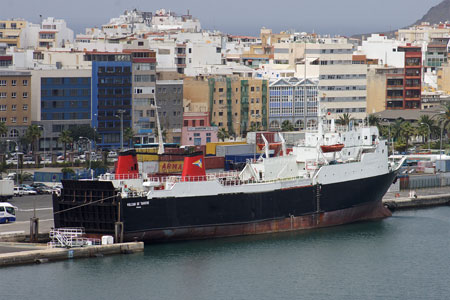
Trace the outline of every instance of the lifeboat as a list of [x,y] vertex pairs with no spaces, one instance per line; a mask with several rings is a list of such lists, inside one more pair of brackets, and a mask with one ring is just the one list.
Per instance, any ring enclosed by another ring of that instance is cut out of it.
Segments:
[[341,151],[344,147],[346,145],[342,144],[335,144],[333,145],[322,145],[321,148],[322,152],[326,153],[333,152],[337,152]]

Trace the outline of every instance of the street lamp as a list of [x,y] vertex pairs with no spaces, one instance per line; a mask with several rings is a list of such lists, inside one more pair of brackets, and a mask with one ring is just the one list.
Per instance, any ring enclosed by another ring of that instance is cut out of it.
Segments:
[[123,115],[126,111],[122,109],[118,109],[120,110],[117,110],[117,114],[119,114],[120,115],[115,115],[115,117],[120,118],[120,122],[121,127],[120,132],[120,149],[122,152],[123,148]]
[[41,128],[43,133],[43,137],[44,141],[43,140],[44,156],[44,161],[43,159],[44,169],[46,166],[46,161],[45,163],[46,157],[46,143],[45,132],[44,127],[43,125],[39,125],[38,128]]
[[19,180],[18,178],[19,174],[18,169],[19,171],[19,156],[18,152],[19,150],[18,143],[16,141],[12,140],[7,140],[7,143],[14,142],[16,145],[15,149],[16,153],[16,159],[17,163],[16,168],[16,185],[19,186]]
[[92,179],[91,163],[92,157],[91,142],[89,138],[80,136],[79,139],[79,140],[83,139],[87,140],[87,141],[89,144],[89,167],[90,179]]
[[[390,124],[389,120],[385,119],[383,119],[383,122],[387,122],[388,124],[389,136],[388,141],[391,140],[391,131]],[[394,140],[392,136],[391,146],[392,150],[392,155],[394,155],[394,151],[395,149],[394,144]]]
[[431,129],[429,124],[425,123],[421,122],[423,123],[419,123],[422,125],[426,125],[428,128],[428,138],[429,150],[431,151],[430,137],[431,133]]

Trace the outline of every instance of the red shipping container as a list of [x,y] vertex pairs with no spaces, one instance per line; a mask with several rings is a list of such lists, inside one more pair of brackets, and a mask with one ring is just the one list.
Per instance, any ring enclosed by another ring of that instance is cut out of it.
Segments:
[[225,157],[224,157],[208,156],[210,157],[205,157],[205,168],[208,169],[223,169],[224,167]]

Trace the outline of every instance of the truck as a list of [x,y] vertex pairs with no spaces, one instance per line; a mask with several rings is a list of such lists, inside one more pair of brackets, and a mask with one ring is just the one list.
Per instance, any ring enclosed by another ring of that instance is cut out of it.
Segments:
[[0,180],[0,201],[6,201],[14,196],[14,181],[9,179],[3,179],[5,180]]

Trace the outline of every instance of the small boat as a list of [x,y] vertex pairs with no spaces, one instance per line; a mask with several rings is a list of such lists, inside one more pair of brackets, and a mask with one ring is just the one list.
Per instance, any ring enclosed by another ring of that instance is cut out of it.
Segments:
[[322,152],[326,153],[333,152],[338,152],[342,150],[343,149],[345,145],[343,144],[336,144],[332,145],[320,145]]

